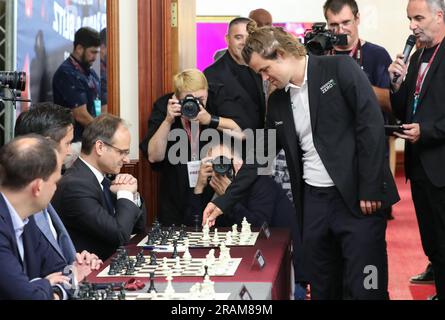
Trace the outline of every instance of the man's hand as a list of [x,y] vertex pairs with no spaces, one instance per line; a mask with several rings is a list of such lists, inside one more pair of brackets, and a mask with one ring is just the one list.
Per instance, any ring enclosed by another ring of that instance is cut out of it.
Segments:
[[419,141],[420,137],[420,125],[417,123],[413,123],[411,124],[404,124],[402,125],[403,129],[404,129],[403,134],[397,132],[393,132],[396,136],[406,140],[413,144]]
[[210,202],[209,202],[206,207],[203,213],[203,217],[202,226],[204,226],[207,222],[209,226],[210,227],[211,227],[215,225],[216,218],[219,216],[223,214],[223,213],[214,203]]
[[55,272],[57,273],[53,273],[45,277],[45,279],[49,280],[51,286],[55,286],[57,284],[71,286],[69,277],[63,275],[62,272]]
[[218,196],[224,195],[226,190],[231,183],[231,181],[228,177],[219,175],[220,174],[215,174],[210,181],[210,185],[215,191]]
[[381,201],[373,201],[361,200],[360,203],[361,210],[363,214],[368,215],[375,213],[377,210],[381,208]]
[[81,253],[76,253],[76,261],[75,263],[79,265],[85,265],[89,266],[91,270],[99,270],[103,262],[96,254],[90,253],[85,250]]
[[176,117],[180,117],[181,115],[181,104],[180,106],[179,101],[174,95],[171,100],[170,98],[167,105],[167,114],[165,120],[167,123],[172,124],[174,123]]
[[213,170],[212,164],[209,160],[211,159],[209,158],[204,158],[201,163],[200,169],[199,171],[197,183],[194,189],[194,193],[197,194],[202,194],[205,187],[207,186],[208,182],[208,178],[212,176]]
[[[395,61],[394,60],[390,66],[389,65],[388,71],[390,76],[391,84],[392,87],[394,92],[398,91],[407,73],[408,67],[403,60],[404,56],[403,54],[398,54]],[[394,79],[396,74],[400,75],[399,76],[395,84],[393,81]]]
[[138,186],[137,183],[137,179],[132,176],[133,175],[127,174],[120,174],[116,176],[116,177],[112,182],[111,186],[110,187],[110,191],[116,194],[119,191],[129,191],[133,193],[134,195],[137,191]]

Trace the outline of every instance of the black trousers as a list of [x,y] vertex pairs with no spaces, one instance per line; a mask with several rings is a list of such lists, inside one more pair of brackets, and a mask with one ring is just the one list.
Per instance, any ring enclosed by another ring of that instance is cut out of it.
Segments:
[[411,180],[411,187],[412,197],[415,207],[423,248],[425,253],[428,257],[432,264],[434,272],[437,295],[440,300],[445,300],[445,188],[440,188],[433,186],[423,171],[423,177],[418,175],[415,179]]
[[386,230],[386,218],[382,212],[378,212],[372,215],[360,217],[355,217],[346,206],[339,192],[335,187],[327,188],[319,188],[305,185],[304,202],[303,241],[305,269],[308,274],[312,299],[319,300],[360,299],[366,300],[389,299],[387,288],[388,284],[388,270],[385,234]]

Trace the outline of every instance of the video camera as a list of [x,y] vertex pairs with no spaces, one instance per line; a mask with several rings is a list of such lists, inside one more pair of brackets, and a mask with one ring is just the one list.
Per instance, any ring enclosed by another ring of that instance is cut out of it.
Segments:
[[331,50],[335,46],[345,46],[348,42],[346,34],[335,34],[331,31],[326,29],[326,23],[322,22],[317,23],[313,23],[312,29],[306,31],[304,38],[304,43],[308,51],[316,55],[324,55],[327,51]]
[[179,101],[179,103],[181,106],[181,114],[185,117],[189,119],[193,119],[197,117],[197,116],[200,111],[200,107],[201,103],[199,99],[194,97],[193,95],[189,94],[190,95],[186,95],[184,99]]
[[26,86],[26,73],[24,72],[16,72],[0,71],[0,88],[10,88],[8,89],[15,90],[24,91]]

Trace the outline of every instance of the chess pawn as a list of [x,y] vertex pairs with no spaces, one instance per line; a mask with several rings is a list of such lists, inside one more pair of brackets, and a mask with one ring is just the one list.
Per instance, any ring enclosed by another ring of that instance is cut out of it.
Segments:
[[174,268],[177,269],[181,269],[180,258],[179,256],[175,258],[176,262]]
[[173,279],[171,271],[170,271],[167,277],[166,276],[167,284],[166,288],[164,292],[167,298],[168,298],[172,297],[175,292],[175,291],[172,285],[172,281]]
[[168,265],[168,260],[165,256],[163,259],[162,269],[165,270],[165,271],[170,269]]
[[218,230],[216,227],[214,231],[213,242],[214,244],[218,244],[219,243],[219,239]]
[[211,281],[209,275],[206,275],[204,280],[202,284],[201,285],[201,292],[206,298],[210,300],[214,298],[215,292],[214,285],[214,281]]
[[237,224],[234,224],[232,227],[232,236],[235,237],[238,235]]
[[232,242],[232,232],[230,231],[228,231],[226,235],[225,243],[226,245],[230,245]]
[[186,244],[185,249],[183,256],[183,259],[187,264],[191,262],[192,258],[191,253],[190,255],[188,244],[187,246]]
[[154,290],[149,292],[150,296],[151,301],[152,300],[156,300],[157,298],[157,292]]

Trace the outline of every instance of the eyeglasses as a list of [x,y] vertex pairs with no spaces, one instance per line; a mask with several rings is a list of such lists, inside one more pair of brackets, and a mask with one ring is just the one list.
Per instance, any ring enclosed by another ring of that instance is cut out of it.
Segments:
[[117,151],[120,155],[121,156],[128,156],[130,154],[130,150],[124,150],[114,146],[111,144],[101,140],[100,141],[107,146],[112,148]]

